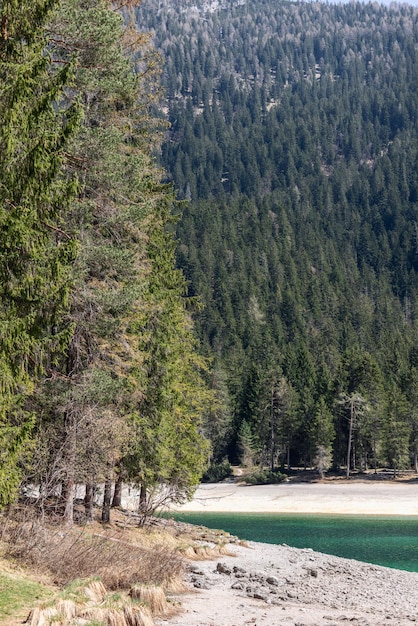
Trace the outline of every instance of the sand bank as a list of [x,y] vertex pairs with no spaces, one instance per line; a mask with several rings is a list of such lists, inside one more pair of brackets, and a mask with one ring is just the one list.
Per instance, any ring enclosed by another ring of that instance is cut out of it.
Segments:
[[243,484],[229,483],[203,484],[198,488],[192,501],[180,507],[179,510],[193,512],[224,512],[307,513],[377,515],[399,515],[418,516],[418,480],[412,480],[407,482],[385,481],[342,481],[307,483],[284,483],[277,485],[248,486]]

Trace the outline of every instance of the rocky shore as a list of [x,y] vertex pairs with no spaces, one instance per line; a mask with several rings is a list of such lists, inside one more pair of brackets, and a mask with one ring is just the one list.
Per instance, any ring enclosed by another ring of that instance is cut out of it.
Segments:
[[418,574],[378,566],[318,553],[308,549],[298,549],[283,545],[276,545],[248,542],[248,545],[232,544],[228,548],[231,554],[215,561],[203,561],[193,562],[189,565],[187,577],[191,592],[173,599],[181,603],[182,612],[169,620],[160,620],[161,626],[241,626],[245,624],[277,626],[345,626],[349,624],[365,626],[405,626],[418,622]]
[[[188,578],[190,593],[174,598],[182,605],[182,612],[168,620],[159,622],[165,626],[335,626],[403,626],[418,623],[418,574],[383,567],[287,546],[248,542],[245,546],[238,543],[229,544],[228,550],[232,555],[213,561],[194,562],[189,565]],[[192,502],[180,508],[184,511],[267,512],[387,515],[405,515],[418,516],[418,481],[415,476],[403,481],[384,480],[373,475],[361,480],[344,481],[292,482],[279,485],[247,486],[233,482],[203,485],[198,489]]]

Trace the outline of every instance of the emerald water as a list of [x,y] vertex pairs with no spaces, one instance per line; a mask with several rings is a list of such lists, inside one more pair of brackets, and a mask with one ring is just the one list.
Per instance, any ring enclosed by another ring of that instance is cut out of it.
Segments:
[[225,530],[243,539],[275,544],[283,543],[300,548],[311,548],[317,551],[394,568],[418,572],[418,517],[394,516],[360,516],[348,515],[334,516],[314,514],[242,514],[220,513],[179,513],[174,518],[187,522]]

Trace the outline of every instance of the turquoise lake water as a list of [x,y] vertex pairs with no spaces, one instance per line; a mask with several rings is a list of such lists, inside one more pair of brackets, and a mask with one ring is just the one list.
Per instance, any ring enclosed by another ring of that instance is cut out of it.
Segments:
[[283,543],[300,548],[311,548],[317,551],[394,568],[418,572],[418,517],[394,516],[334,516],[314,514],[242,514],[220,513],[184,513],[174,515],[175,519],[212,528],[222,529],[243,539],[275,544]]

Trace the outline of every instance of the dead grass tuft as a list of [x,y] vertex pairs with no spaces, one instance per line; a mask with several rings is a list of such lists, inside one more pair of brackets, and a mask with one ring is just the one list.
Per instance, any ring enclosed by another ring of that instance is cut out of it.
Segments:
[[107,626],[127,626],[126,623],[125,619],[124,614],[120,611],[116,609],[108,609],[106,617],[106,620]]
[[106,623],[107,619],[107,615],[108,611],[104,608],[95,606],[94,607],[89,606],[85,607],[81,607],[78,614],[80,618],[89,622]]
[[209,545],[205,544],[202,545],[196,544],[192,545],[189,545],[179,548],[179,552],[186,558],[190,560],[210,560],[215,559],[221,555],[226,556],[236,556],[233,552],[229,550],[228,546],[224,544]]
[[218,555],[229,556],[237,556],[235,555],[237,554],[230,550],[227,544],[222,544],[218,546],[217,547],[217,551]]
[[69,621],[73,619],[77,614],[77,606],[75,602],[71,600],[67,599],[63,599],[58,601],[55,606],[57,614],[58,615],[63,617],[65,621]]
[[130,596],[134,599],[138,600],[147,606],[152,616],[158,616],[165,615],[168,611],[168,606],[164,590],[160,587],[153,585],[136,585],[130,591]]
[[105,597],[107,593],[106,589],[101,580],[93,580],[85,587],[84,592],[89,601],[93,603],[98,603],[102,602]]
[[124,614],[125,622],[127,626],[154,626],[154,623],[150,613],[147,607],[142,607],[129,605],[124,608]]
[[[29,626],[69,626],[70,624],[94,622],[110,626],[155,626],[150,611],[145,605],[133,605],[130,599],[125,594],[109,595],[105,593],[99,606],[89,599],[87,603],[82,601],[76,602],[70,599],[58,599],[54,605],[39,607],[32,610],[25,623]],[[98,593],[104,591],[99,586],[95,586]],[[90,585],[84,589],[89,589]]]
[[183,555],[185,557],[192,560],[196,558],[196,553],[193,546],[188,546],[181,550],[181,552]]
[[165,591],[170,594],[179,594],[189,592],[187,591],[191,591],[185,581],[183,576],[178,576],[169,580],[164,586]]
[[38,607],[34,608],[30,613],[25,623],[31,626],[45,626],[52,623],[55,624],[66,624],[78,616],[78,608],[76,604],[70,600],[60,600],[55,605],[42,608]]

